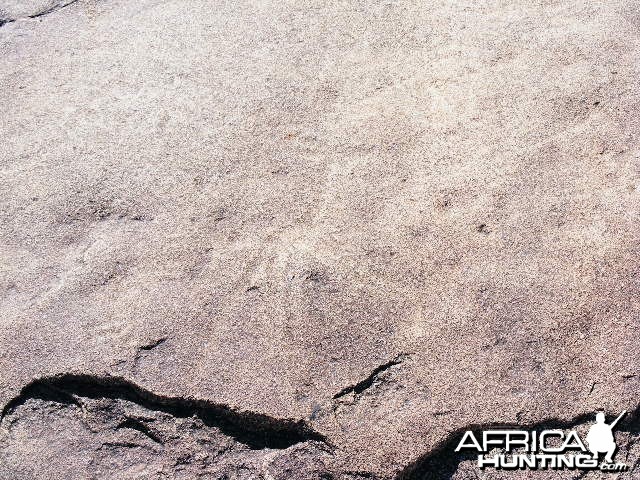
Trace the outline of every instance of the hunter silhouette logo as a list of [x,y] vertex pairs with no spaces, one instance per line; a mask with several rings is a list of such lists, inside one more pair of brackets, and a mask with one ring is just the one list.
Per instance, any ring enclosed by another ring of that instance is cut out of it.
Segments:
[[[613,463],[613,457],[617,449],[613,429],[626,413],[624,410],[613,422],[607,424],[604,412],[596,412],[596,421],[589,429],[586,439],[587,448],[576,430],[567,431],[558,429],[537,431],[517,430],[487,430],[477,433],[466,431],[455,450],[457,452],[470,450],[478,452],[478,466],[482,469],[489,467],[500,469],[543,469],[596,470],[615,472],[628,471],[628,466],[623,463]],[[600,455],[604,453],[604,461],[600,463]],[[496,454],[490,455],[491,450],[498,450]]]
[[613,455],[617,448],[613,433],[613,429],[618,422],[626,413],[624,410],[609,426],[605,422],[605,414],[599,411],[596,415],[596,422],[590,429],[587,435],[586,439],[589,449],[597,460],[599,453],[606,453],[605,461],[609,463],[613,462]]

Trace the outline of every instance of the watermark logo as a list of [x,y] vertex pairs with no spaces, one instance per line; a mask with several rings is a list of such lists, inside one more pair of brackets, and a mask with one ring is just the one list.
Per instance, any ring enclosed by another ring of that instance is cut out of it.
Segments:
[[[537,431],[519,430],[485,430],[480,433],[466,431],[454,452],[463,452],[474,451],[478,453],[477,464],[481,469],[490,468],[510,470],[521,469],[543,469],[596,470],[615,472],[628,471],[628,466],[623,463],[615,463],[613,458],[617,448],[613,429],[626,413],[624,410],[615,420],[607,424],[604,412],[597,412],[595,422],[589,429],[584,442],[576,430],[565,431],[557,429]],[[605,456],[601,462],[600,456]]]

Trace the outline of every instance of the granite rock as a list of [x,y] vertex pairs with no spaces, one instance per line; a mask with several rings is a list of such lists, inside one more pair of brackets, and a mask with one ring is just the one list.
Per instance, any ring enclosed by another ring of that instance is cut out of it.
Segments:
[[[267,1],[138,0],[0,1],[0,406],[4,406],[0,434],[0,478],[425,478],[462,479],[480,475],[466,459],[450,457],[455,434],[473,426],[571,424],[602,408],[610,415],[628,409],[619,432],[637,479],[640,372],[640,3],[634,0],[590,1]],[[220,417],[244,426],[244,434],[226,431]],[[556,472],[540,472],[534,478],[557,478]],[[255,445],[248,436],[271,437]],[[507,478],[487,470],[482,478]]]

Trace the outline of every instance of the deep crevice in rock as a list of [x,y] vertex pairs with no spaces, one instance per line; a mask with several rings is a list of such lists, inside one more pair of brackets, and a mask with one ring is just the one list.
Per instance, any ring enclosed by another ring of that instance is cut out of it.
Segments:
[[333,399],[338,399],[351,393],[359,394],[371,387],[381,374],[392,367],[401,363],[406,359],[407,355],[405,354],[399,354],[392,360],[375,368],[369,376],[357,383],[346,387],[333,396]]
[[[209,401],[179,397],[172,397],[157,395],[123,378],[117,377],[101,377],[86,375],[65,374],[36,380],[23,388],[20,394],[9,402],[4,408],[0,417],[0,421],[30,399],[36,399],[80,406],[76,397],[83,397],[95,399],[119,399],[131,401],[150,410],[160,411],[179,418],[197,417],[207,426],[216,427],[224,434],[253,449],[284,449],[304,441],[319,441],[329,445],[324,437],[312,429],[303,420],[278,419],[259,413],[236,411],[225,405],[213,403]],[[122,427],[136,428],[132,422]]]

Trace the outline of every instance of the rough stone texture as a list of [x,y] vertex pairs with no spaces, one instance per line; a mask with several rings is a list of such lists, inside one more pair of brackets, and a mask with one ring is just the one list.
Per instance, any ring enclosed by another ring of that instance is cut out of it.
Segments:
[[25,18],[35,18],[46,15],[73,3],[78,0],[3,0],[0,4],[0,26],[5,23],[11,22]]
[[[6,434],[0,440],[0,459],[3,477],[14,479],[53,478],[77,479],[96,478],[122,479],[139,478],[261,478],[282,479],[297,476],[301,478],[319,478],[328,471],[322,460],[331,452],[325,440],[318,435],[297,425],[278,422],[257,415],[237,414],[215,405],[191,402],[181,399],[159,398],[122,380],[97,382],[92,378],[67,377],[47,382],[40,381],[31,385],[23,396],[14,402],[4,415]],[[53,471],[44,470],[42,465],[54,465]]]
[[[619,435],[634,439],[639,429],[640,339],[640,3],[633,1],[394,2],[390,1],[237,1],[81,0],[73,2],[0,1],[0,405],[6,405],[0,430],[0,478],[83,478],[191,478],[328,478],[476,478],[466,461],[435,473],[425,467],[454,434],[470,425],[568,423],[603,407],[608,413],[630,410]],[[275,426],[303,421],[313,437],[282,448],[252,448],[217,428],[127,397],[128,387],[156,398],[204,402],[241,416],[252,412]],[[96,388],[55,396],[19,393],[28,385],[47,385],[79,374]],[[161,442],[122,424],[131,415],[151,429]],[[94,393],[108,378],[119,379],[107,399]],[[557,478],[555,473],[536,472],[535,478]]]

